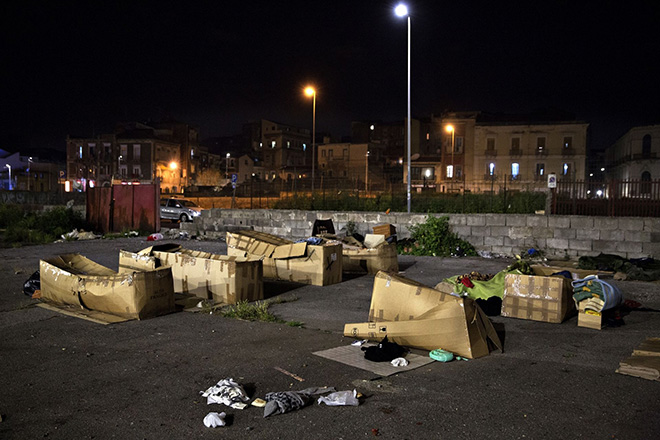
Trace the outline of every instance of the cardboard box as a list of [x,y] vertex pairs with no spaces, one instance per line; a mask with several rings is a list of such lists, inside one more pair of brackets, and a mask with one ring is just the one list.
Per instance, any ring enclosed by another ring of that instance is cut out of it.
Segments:
[[584,327],[599,330],[603,329],[603,317],[601,312],[593,311],[595,310],[586,309],[583,304],[579,306],[578,313],[578,327]]
[[301,243],[296,243],[273,235],[254,231],[247,230],[235,232],[227,232],[226,239],[229,256],[244,256],[250,258],[262,258],[264,278],[283,280],[321,286],[342,282],[342,246],[339,242],[322,239],[319,245],[311,245],[305,242]]
[[537,275],[525,275],[507,274],[505,278],[505,285],[501,311],[501,316],[553,323],[560,323],[576,311],[574,302],[572,298],[572,286],[570,280],[562,276],[543,276],[551,269],[541,266],[531,266]]
[[367,235],[367,238],[372,237],[381,237],[383,240],[375,241],[368,241],[365,237],[365,246],[359,245],[351,245],[347,243],[342,243],[343,267],[344,272],[366,272],[370,274],[375,274],[380,271],[395,272],[399,270],[396,244],[391,244],[386,242],[383,235]]
[[377,225],[373,227],[373,232],[374,234],[385,235],[385,239],[391,236],[396,235],[396,227],[390,224],[380,224],[382,225]]
[[119,273],[96,263],[78,254],[67,254],[40,261],[41,298],[56,305],[73,305],[84,309],[97,311],[132,319],[143,319],[174,312],[175,308],[172,273],[169,268],[161,268],[151,271],[130,271]]
[[502,349],[502,345],[497,334],[488,318],[473,300],[443,293],[417,282],[391,273],[380,272],[375,276],[368,323],[345,324],[344,335],[378,341],[387,335],[389,339],[401,345],[428,350],[443,348],[463,357],[474,358],[485,356],[494,348]]
[[127,270],[153,270],[158,267],[170,267],[172,271],[175,292],[188,294],[207,299],[213,299],[216,304],[235,304],[240,301],[254,301],[263,299],[263,274],[262,263],[260,259],[250,259],[243,257],[220,255],[186,249],[176,245],[161,245],[147,248],[137,253],[120,251],[119,264],[120,272]]

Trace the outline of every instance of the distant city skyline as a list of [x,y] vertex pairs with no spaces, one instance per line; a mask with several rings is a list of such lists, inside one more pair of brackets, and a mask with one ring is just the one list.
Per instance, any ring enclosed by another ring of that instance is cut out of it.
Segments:
[[[250,1],[232,5],[213,3],[164,5],[158,2],[124,2],[92,3],[74,0],[69,2],[19,1],[5,8],[0,29],[7,54],[0,76],[3,101],[1,121],[3,150],[50,147],[64,149],[66,135],[86,137],[111,131],[117,121],[159,119],[166,116],[199,126],[201,138],[238,134],[244,122],[263,118],[311,129],[313,104],[302,92],[308,83],[317,86],[317,132],[330,132],[337,138],[350,134],[350,121],[366,120],[403,121],[406,111],[406,22],[393,15],[394,2],[376,0],[278,3]],[[593,147],[607,148],[633,126],[660,123],[660,62],[657,55],[655,30],[660,14],[660,5],[651,1],[592,5],[557,1],[504,3],[482,2],[451,3],[408,1],[412,26],[412,117],[421,118],[447,110],[522,113],[541,108],[557,108],[591,124]]]

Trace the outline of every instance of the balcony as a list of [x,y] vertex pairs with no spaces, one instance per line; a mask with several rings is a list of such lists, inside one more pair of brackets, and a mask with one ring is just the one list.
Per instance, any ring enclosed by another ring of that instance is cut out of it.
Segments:
[[544,148],[537,148],[536,152],[535,150],[535,155],[538,157],[543,157],[548,156],[548,152],[546,148],[542,147]]
[[497,155],[497,151],[494,149],[486,149],[484,154],[485,154],[486,157],[496,157]]
[[574,156],[576,153],[575,149],[571,147],[569,148],[562,148],[562,156]]
[[520,148],[511,148],[509,151],[509,156],[522,156],[522,149]]

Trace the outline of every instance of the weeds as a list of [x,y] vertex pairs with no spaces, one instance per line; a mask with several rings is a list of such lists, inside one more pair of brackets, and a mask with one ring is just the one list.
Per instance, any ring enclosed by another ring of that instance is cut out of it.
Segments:
[[237,304],[226,307],[220,312],[223,317],[252,321],[272,322],[282,324],[286,324],[292,327],[302,327],[305,323],[297,321],[285,321],[272,314],[268,309],[271,304],[279,304],[297,300],[296,297],[287,298],[279,297],[270,301],[257,301],[252,304],[247,301],[239,301]]
[[422,256],[435,256],[439,257],[458,256],[477,256],[476,250],[470,243],[458,237],[455,233],[450,230],[448,217],[439,217],[429,216],[425,223],[409,227],[411,234],[411,239],[399,242],[397,246],[400,254],[406,254]]
[[42,244],[51,242],[74,229],[82,229],[86,228],[86,222],[78,212],[62,207],[58,207],[49,211],[39,212],[27,211],[18,205],[5,204],[0,206],[0,228],[4,229],[2,236],[2,246],[18,247],[28,244]]

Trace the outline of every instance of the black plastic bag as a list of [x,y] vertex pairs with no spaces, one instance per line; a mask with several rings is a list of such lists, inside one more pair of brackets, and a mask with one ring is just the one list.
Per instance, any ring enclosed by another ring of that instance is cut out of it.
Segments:
[[36,292],[34,291],[40,290],[40,271],[35,271],[24,284],[23,291],[24,294],[31,297]]
[[362,349],[365,353],[365,359],[376,362],[389,362],[392,360],[402,356],[406,350],[398,344],[393,342],[389,342],[386,335],[383,340],[376,346],[362,347]]

